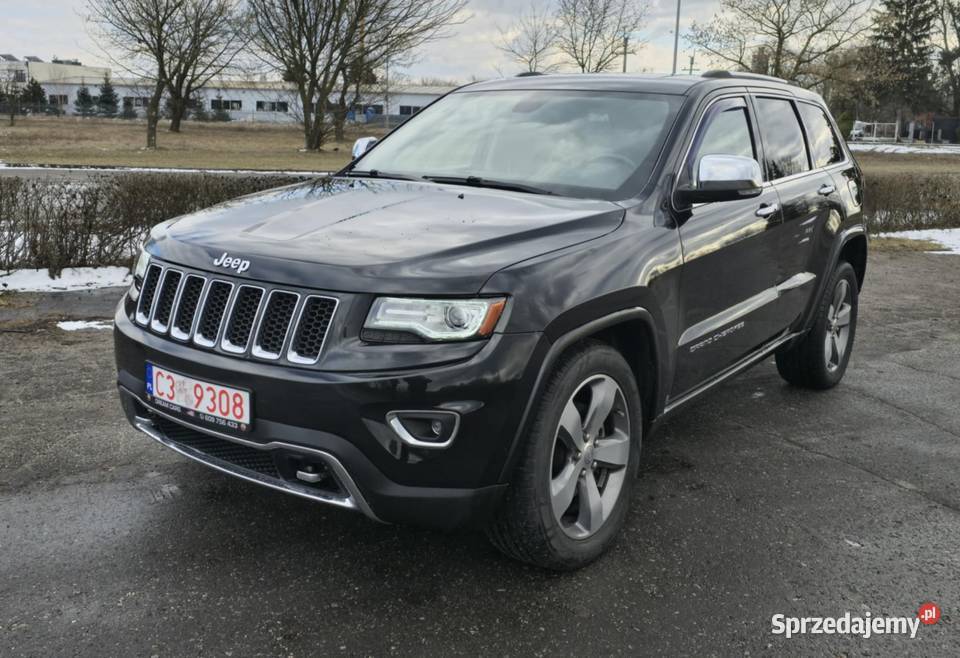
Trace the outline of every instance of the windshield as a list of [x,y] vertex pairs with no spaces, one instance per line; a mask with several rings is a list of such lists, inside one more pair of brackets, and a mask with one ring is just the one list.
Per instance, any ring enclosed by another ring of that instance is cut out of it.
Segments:
[[541,90],[509,90],[505,91],[463,91],[449,95],[419,113],[355,163],[353,169],[413,177],[468,178],[478,185],[484,180],[512,183],[565,196],[614,200],[636,195],[647,180],[682,99],[678,96],[624,92]]

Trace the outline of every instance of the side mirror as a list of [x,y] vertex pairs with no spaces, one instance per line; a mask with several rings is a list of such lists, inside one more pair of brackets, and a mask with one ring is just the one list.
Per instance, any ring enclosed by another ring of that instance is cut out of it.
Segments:
[[356,140],[352,148],[352,157],[355,159],[361,156],[376,144],[378,140],[376,137],[369,136],[365,137],[362,137]]
[[684,203],[703,203],[735,200],[756,197],[762,193],[763,178],[761,166],[754,158],[730,155],[706,155],[701,158],[697,165],[696,178],[692,184],[678,188],[679,200]]

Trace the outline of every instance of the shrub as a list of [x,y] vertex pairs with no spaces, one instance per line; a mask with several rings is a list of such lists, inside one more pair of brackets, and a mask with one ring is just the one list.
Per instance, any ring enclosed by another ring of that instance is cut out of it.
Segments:
[[960,196],[957,192],[960,187],[960,174],[915,174],[890,172],[886,173],[871,173],[866,177],[864,213],[871,233],[916,229],[960,227]]
[[130,173],[126,174],[93,176],[81,181],[60,181],[53,179],[0,178],[0,270],[19,268],[48,268],[54,276],[67,267],[128,265],[151,227],[162,221],[220,203],[235,197],[295,182],[299,178],[276,176],[234,176],[206,174]]

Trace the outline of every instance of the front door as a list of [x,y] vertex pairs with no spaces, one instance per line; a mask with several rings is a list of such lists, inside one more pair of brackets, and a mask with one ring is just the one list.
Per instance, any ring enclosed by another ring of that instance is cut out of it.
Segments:
[[[680,332],[675,378],[671,397],[677,398],[732,365],[773,337],[776,332],[776,291],[778,244],[776,229],[781,222],[779,198],[775,188],[766,185],[761,195],[755,198],[695,205],[681,215],[680,235],[684,260],[681,278]],[[749,105],[742,96],[717,100],[706,110],[680,174],[681,183],[688,179],[702,156],[716,154],[735,155],[758,158],[756,132]]]

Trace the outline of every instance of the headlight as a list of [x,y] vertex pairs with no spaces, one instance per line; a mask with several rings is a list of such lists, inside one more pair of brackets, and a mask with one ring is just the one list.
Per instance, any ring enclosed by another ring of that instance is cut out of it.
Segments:
[[133,271],[133,282],[129,291],[130,298],[134,301],[136,301],[143,283],[143,280],[149,265],[150,258],[149,254],[142,246]]
[[[427,341],[455,341],[486,337],[492,334],[505,306],[505,298],[488,298],[464,300],[458,299],[420,299],[383,297],[375,299],[363,328],[372,332],[398,332],[402,334],[414,334]],[[377,336],[377,342],[404,342],[391,340],[389,334]]]

